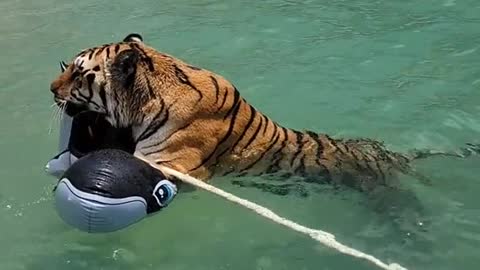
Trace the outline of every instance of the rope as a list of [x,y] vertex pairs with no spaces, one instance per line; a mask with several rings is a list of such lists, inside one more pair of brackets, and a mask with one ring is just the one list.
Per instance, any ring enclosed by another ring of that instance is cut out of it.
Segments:
[[165,173],[173,176],[184,182],[215,194],[231,202],[233,202],[251,210],[264,217],[278,224],[286,226],[288,228],[306,235],[326,246],[334,249],[344,254],[359,258],[362,258],[385,270],[408,270],[397,263],[387,264],[373,256],[347,246],[335,240],[335,236],[327,232],[306,227],[288,219],[279,216],[269,209],[239,197],[208,184],[195,178],[167,167],[161,166],[150,161],[140,153],[136,153],[136,156],[148,163],[153,167]]

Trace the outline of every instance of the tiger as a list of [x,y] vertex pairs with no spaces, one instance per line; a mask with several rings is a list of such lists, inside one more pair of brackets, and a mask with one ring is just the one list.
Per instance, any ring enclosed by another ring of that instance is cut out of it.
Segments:
[[130,33],[123,40],[85,49],[76,54],[70,62],[61,61],[61,74],[51,82],[50,89],[57,106],[76,108],[80,111],[92,111],[102,115],[115,128],[128,128],[135,145],[133,154],[144,157],[156,164],[170,168],[204,181],[220,176],[261,176],[279,174],[286,177],[299,176],[309,181],[349,187],[361,191],[369,191],[380,185],[388,185],[388,179],[403,174],[412,175],[426,182],[430,180],[416,172],[412,165],[413,160],[439,155],[451,156],[464,158],[480,151],[478,145],[472,144],[453,152],[418,150],[402,153],[389,150],[382,141],[366,138],[335,138],[327,134],[308,130],[301,131],[283,126],[252,106],[240,93],[233,83],[221,75],[207,69],[198,67],[174,56],[157,50],[144,42],[143,36],[137,33]]

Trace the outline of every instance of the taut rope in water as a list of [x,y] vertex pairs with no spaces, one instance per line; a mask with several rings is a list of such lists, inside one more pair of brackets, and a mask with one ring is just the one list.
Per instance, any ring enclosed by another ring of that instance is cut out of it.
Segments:
[[307,235],[326,246],[353,257],[362,258],[367,260],[379,267],[386,270],[407,270],[407,269],[396,263],[387,264],[375,257],[345,245],[335,240],[335,236],[327,232],[306,227],[288,219],[279,216],[269,209],[249,201],[238,197],[190,176],[167,167],[161,166],[152,162],[139,153],[136,153],[136,157],[140,158],[155,168],[173,176],[184,182],[220,196],[227,200],[238,204],[253,211],[262,216],[274,222],[285,226],[293,230]]

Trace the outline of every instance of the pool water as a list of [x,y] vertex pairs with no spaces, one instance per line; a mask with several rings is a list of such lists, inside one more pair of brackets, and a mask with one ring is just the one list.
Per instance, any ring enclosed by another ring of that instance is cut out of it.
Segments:
[[[306,237],[264,219],[238,206],[201,191],[180,194],[166,210],[122,231],[109,234],[85,234],[65,225],[54,210],[51,192],[56,180],[43,173],[44,164],[56,153],[58,125],[53,121],[49,83],[59,72],[58,60],[68,60],[81,49],[122,39],[129,32],[140,32],[148,44],[193,64],[215,71],[233,82],[247,100],[264,113],[288,127],[313,130],[343,137],[368,137],[384,141],[392,150],[405,151],[414,148],[453,149],[467,142],[480,142],[480,2],[474,0],[402,1],[363,0],[305,1],[234,1],[204,0],[127,1],[5,0],[0,3],[0,47],[2,54],[0,64],[0,150],[0,270],[36,269],[199,269],[259,269],[376,269],[371,264],[332,251]],[[305,225],[334,233],[339,240],[388,262],[396,262],[410,269],[477,269],[480,262],[480,165],[480,156],[462,160],[437,157],[415,163],[415,168],[433,181],[430,187],[410,178],[400,179],[408,191],[400,194],[380,193],[371,197],[347,190],[308,184],[285,195],[235,185],[229,178],[214,179],[213,184],[268,207],[280,214]]]

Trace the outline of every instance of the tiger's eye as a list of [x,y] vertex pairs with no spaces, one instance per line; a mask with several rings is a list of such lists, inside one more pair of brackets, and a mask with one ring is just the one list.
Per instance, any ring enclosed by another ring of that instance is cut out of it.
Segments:
[[81,88],[82,84],[82,79],[81,77],[77,77],[74,82],[74,87],[77,88]]

